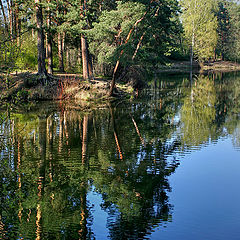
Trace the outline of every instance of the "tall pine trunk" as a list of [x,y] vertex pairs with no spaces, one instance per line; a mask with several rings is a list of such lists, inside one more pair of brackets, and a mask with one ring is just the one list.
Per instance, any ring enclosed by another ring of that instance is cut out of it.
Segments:
[[[51,19],[50,8],[49,5],[47,9],[48,11],[47,20],[47,24],[48,30],[46,39],[47,41],[47,46],[46,48],[48,64],[48,72],[49,74],[53,74],[53,62],[52,45],[52,37],[50,29],[51,27]],[[48,5],[50,2],[50,0],[48,0]]]
[[20,36],[21,22],[19,18],[19,7],[17,2],[15,2],[14,21],[14,28],[15,34],[14,34],[17,41],[17,46],[20,46]]
[[9,30],[11,41],[13,38],[13,9],[12,11],[13,5],[12,0],[7,0],[8,15],[9,21]]
[[4,23],[5,26],[4,26],[7,33],[9,32],[8,26],[7,19],[4,8],[2,1],[3,0],[0,0],[0,5],[3,17]]
[[86,38],[82,33],[81,37],[81,41],[82,57],[83,73],[83,78],[84,80],[88,80],[89,82],[90,78],[89,72],[88,61],[88,55],[87,42]]
[[61,33],[58,33],[58,52],[59,66],[59,70],[60,72],[64,72],[64,66],[63,51],[63,38]]
[[66,48],[66,66],[68,70],[71,68],[70,55],[70,50],[68,46]]
[[48,33],[47,44],[47,52],[48,68],[48,72],[49,74],[53,74],[53,61],[52,46],[52,40],[50,35],[49,37],[50,33]]
[[[88,45],[86,35],[85,37],[83,33],[81,36],[81,40],[82,58],[83,78],[85,80],[90,81],[93,77],[93,70],[92,65],[91,56],[88,49]],[[86,20],[86,25],[84,28],[84,29],[88,29],[90,24],[89,23],[87,16],[87,11],[88,9],[86,0],[82,0],[84,1],[81,1],[82,15]]]
[[87,43],[87,47],[88,59],[88,71],[90,80],[94,79],[93,68],[92,57],[89,51],[88,45]]
[[40,1],[42,0],[35,0],[36,21],[37,25],[37,40],[38,58],[38,75],[39,75],[41,79],[45,79],[47,75],[47,73],[45,65],[45,55],[44,40],[43,23],[43,19],[42,8],[40,4],[41,3]]

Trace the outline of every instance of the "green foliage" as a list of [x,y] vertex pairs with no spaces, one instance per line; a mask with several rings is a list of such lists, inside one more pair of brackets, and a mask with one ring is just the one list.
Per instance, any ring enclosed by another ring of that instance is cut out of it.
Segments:
[[214,50],[216,46],[217,42],[217,19],[214,13],[216,8],[216,4],[215,0],[198,0],[200,1],[192,0],[181,0],[180,3],[181,4],[183,13],[182,14],[183,25],[186,39],[190,47],[192,48],[193,52],[199,60],[201,62],[210,58],[213,58],[214,54]]
[[[141,1],[136,1],[132,2],[126,1],[117,1],[117,8],[110,11],[103,11],[99,17],[99,21],[93,24],[93,29],[89,30],[90,48],[92,53],[96,56],[99,63],[115,63],[123,49],[124,53],[121,57],[121,64],[124,65],[149,63],[154,64],[166,58],[179,51],[179,49],[176,43],[178,41],[181,31],[181,25],[177,16],[179,8],[178,7],[177,1],[154,2],[150,7],[149,2]],[[130,39],[126,45],[125,42],[130,29],[133,28],[137,20],[141,20],[139,23],[134,29]],[[132,57],[136,52],[136,58],[133,63]]]
[[218,41],[216,49],[216,54],[218,58],[219,56],[222,60],[239,61],[240,61],[240,53],[239,55],[240,49],[240,33],[239,35],[240,29],[240,5],[233,1],[222,0],[218,0],[218,7],[215,14],[216,14],[218,22],[218,26],[217,30],[218,34]]
[[98,57],[97,58],[99,63],[110,63],[117,59],[119,55],[119,52],[124,48],[121,45],[125,40],[130,30],[133,26],[136,21],[142,17],[146,9],[144,5],[139,3],[134,3],[130,2],[124,3],[120,1],[116,3],[119,4],[118,5],[116,10],[107,11],[103,11],[99,18],[99,22],[94,23],[93,26],[94,26],[92,30],[90,30],[90,39],[92,39],[90,46],[91,51],[95,53]]
[[9,41],[11,40],[6,37],[8,36],[5,36],[0,33],[0,71],[5,71],[10,72],[14,70],[17,66],[16,65],[17,58],[19,57],[21,51],[20,49],[15,42]]
[[26,101],[28,97],[28,92],[25,90],[20,90],[19,92],[18,90],[15,101],[19,102],[20,101]]
[[219,1],[218,4],[218,6],[216,14],[218,22],[218,26],[217,30],[218,36],[218,41],[216,49],[216,54],[221,56],[222,59],[225,59],[227,57],[228,47],[229,43],[230,45],[229,39],[230,41],[230,19],[229,12],[226,6],[226,1]]
[[[132,65],[156,67],[159,63],[166,63],[170,59],[183,60],[189,52],[189,47],[193,49],[195,57],[201,62],[214,57],[214,51],[216,47],[216,53],[224,55],[227,59],[238,61],[240,49],[239,22],[240,14],[239,6],[236,2],[224,0],[166,0],[162,1],[132,0],[124,0],[120,1],[112,0],[91,0],[85,1],[73,0],[67,1],[41,0],[40,4],[43,10],[44,33],[51,38],[53,43],[53,56],[54,66],[58,66],[58,32],[62,35],[65,48],[63,51],[64,61],[69,70],[82,72],[80,48],[81,42],[81,34],[84,34],[87,39],[91,55],[96,69],[100,69],[101,74],[112,72],[112,69],[121,54],[120,65],[124,67]],[[20,47],[16,43],[16,31],[14,28],[12,41],[7,33],[2,18],[0,24],[0,69],[11,72],[14,68],[36,70],[37,62],[35,7],[34,1],[15,0],[19,8],[18,16],[21,27],[21,33],[31,30],[35,33],[35,41],[29,33],[21,35]],[[66,48],[73,50],[67,64],[66,58]],[[125,44],[129,31],[134,28],[128,43]],[[182,15],[180,15],[180,3],[182,8]],[[141,21],[134,27],[137,20]]]
[[37,68],[37,48],[36,41],[32,39],[30,35],[28,34],[27,34],[22,38],[21,45],[21,52],[17,59],[16,64],[16,65],[19,69],[26,70],[36,70]]
[[227,56],[229,59],[230,60],[238,62],[240,62],[240,5],[236,3],[232,2],[233,3],[230,2],[228,6],[228,9],[230,17],[230,31],[229,42],[227,50]]

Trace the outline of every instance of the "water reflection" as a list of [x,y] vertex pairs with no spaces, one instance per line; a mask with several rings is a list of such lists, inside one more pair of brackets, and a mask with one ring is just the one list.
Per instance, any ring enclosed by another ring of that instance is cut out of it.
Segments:
[[215,131],[215,124],[213,124],[216,114],[215,108],[216,102],[216,93],[214,85],[213,79],[208,77],[200,76],[191,88],[191,92],[184,98],[184,102],[180,112],[181,116],[182,130],[183,137],[182,138],[182,144],[185,144],[189,146],[198,146],[198,145],[208,141],[209,137],[211,138]]
[[239,131],[239,95],[240,79],[239,75],[233,76],[220,74],[211,76],[201,76],[190,82],[187,78],[178,76],[176,80],[172,79],[154,79],[147,90],[143,91],[140,98],[132,102],[109,103],[105,108],[83,111],[76,105],[59,103],[52,105],[33,108],[25,112],[7,110],[0,113],[0,132],[1,136],[0,147],[0,196],[1,200],[0,213],[0,239],[92,239],[96,237],[92,221],[98,221],[91,202],[87,199],[88,194],[94,191],[101,196],[102,202],[98,203],[108,215],[107,226],[110,239],[144,239],[158,226],[171,221],[174,208],[169,201],[168,192],[172,190],[169,182],[168,177],[175,172],[180,163],[178,157],[193,149],[198,149],[227,135],[231,135],[234,146],[239,149],[240,136]]

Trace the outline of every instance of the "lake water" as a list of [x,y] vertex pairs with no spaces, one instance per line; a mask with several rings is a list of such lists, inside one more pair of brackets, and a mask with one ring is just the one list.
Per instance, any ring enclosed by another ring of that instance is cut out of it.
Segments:
[[240,73],[220,73],[195,77],[191,80],[186,75],[156,76],[148,83],[149,87],[140,93],[136,99],[118,101],[100,106],[91,107],[71,102],[43,103],[22,109],[4,109],[0,113],[0,239],[134,239],[235,240],[239,239],[240,231]]

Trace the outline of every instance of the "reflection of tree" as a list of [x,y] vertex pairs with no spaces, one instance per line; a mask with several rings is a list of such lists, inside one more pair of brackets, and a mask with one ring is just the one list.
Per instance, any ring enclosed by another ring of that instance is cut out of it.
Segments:
[[198,145],[207,141],[208,141],[209,137],[213,131],[213,122],[215,119],[215,115],[216,93],[214,87],[214,82],[207,77],[200,76],[196,81],[194,86],[192,87],[191,92],[184,100],[184,103],[181,110],[181,121],[183,125],[182,129],[183,135],[183,139],[182,137],[183,144],[190,145]]
[[[14,129],[12,133],[17,140],[15,145],[7,144],[3,150],[6,155],[5,159],[2,159],[0,167],[0,182],[2,191],[0,211],[7,238],[15,239],[20,236],[37,239],[62,239],[62,237],[69,239],[85,239],[90,234],[86,219],[89,217],[86,199],[87,188],[86,184],[87,180],[84,173],[84,166],[80,161],[80,165],[69,174],[65,174],[69,165],[65,166],[59,160],[59,141],[63,141],[61,156],[67,161],[70,153],[66,133],[68,129],[63,130],[65,135],[63,139],[59,136],[58,120],[55,115],[52,119],[44,117],[38,120],[37,116],[34,123],[32,122],[33,118],[22,117],[22,115],[13,115],[14,121],[14,125],[9,122],[8,129]],[[13,155],[17,163],[11,163],[12,159],[9,155],[14,148]],[[82,152],[79,146],[79,151],[75,153],[75,159],[79,159],[78,154]],[[16,171],[12,171],[12,167],[16,166]],[[5,209],[9,209],[7,213]],[[18,129],[22,130],[20,133]],[[13,140],[7,139],[11,142]],[[9,235],[10,231],[12,235]]]
[[82,163],[84,164],[86,161],[87,150],[88,138],[88,115],[86,115],[85,117],[84,115],[83,122],[83,130],[82,145]]
[[[133,104],[131,114],[124,109],[118,108],[114,109],[110,106],[111,123],[109,127],[106,120],[101,118],[101,123],[98,124],[97,135],[105,129],[109,129],[108,134],[108,141],[115,142],[115,136],[117,131],[117,143],[121,142],[121,150],[124,156],[123,161],[119,161],[118,157],[114,153],[115,146],[105,142],[98,142],[94,146],[94,156],[91,152],[91,160],[90,165],[96,166],[98,163],[98,170],[91,173],[91,175],[96,191],[102,194],[104,201],[102,207],[107,210],[110,214],[108,225],[112,239],[119,239],[144,237],[153,228],[161,222],[171,220],[171,206],[168,202],[167,191],[171,190],[166,178],[175,170],[179,163],[174,159],[169,156],[181,145],[176,141],[169,144],[165,136],[172,132],[173,128],[155,121],[155,109],[149,110],[148,105],[138,103],[134,106]],[[146,110],[149,117],[142,118],[144,109]],[[113,151],[105,152],[101,150],[112,147]],[[131,119],[134,114],[134,121]],[[112,222],[110,219],[117,219]],[[142,135],[139,136],[140,130]],[[142,142],[146,143],[145,146]]]
[[[27,236],[37,238],[60,239],[62,235],[67,239],[89,238],[91,234],[89,227],[90,214],[86,197],[90,183],[102,194],[104,200],[103,209],[114,209],[118,222],[108,222],[112,238],[118,238],[122,234],[117,230],[118,226],[122,229],[126,227],[128,236],[135,236],[135,231],[142,233],[138,236],[143,236],[161,221],[166,221],[171,218],[170,205],[168,201],[167,193],[170,189],[167,178],[175,169],[178,165],[174,158],[167,159],[179,145],[178,141],[167,145],[166,137],[175,129],[166,124],[178,104],[169,107],[173,96],[163,101],[164,107],[149,108],[150,103],[135,103],[130,112],[123,108],[111,107],[105,110],[97,110],[88,116],[77,111],[61,109],[60,113],[48,111],[38,112],[39,118],[34,114],[13,114],[15,133],[15,138],[20,135],[19,146],[23,146],[21,153],[21,166],[16,174],[21,174],[21,189],[16,197],[12,196],[12,206],[21,205],[21,223],[17,218],[7,221],[11,225],[19,226],[17,235]],[[8,183],[11,189],[17,188],[16,182]],[[160,117],[166,119],[159,122]],[[9,216],[15,215],[9,212]]]
[[219,83],[218,85],[219,106],[217,113],[217,117],[220,119],[223,126],[219,125],[221,128],[222,132],[224,132],[224,128],[227,129],[228,134],[232,134],[234,146],[239,147],[240,145],[239,121],[240,103],[240,73],[238,72],[233,74],[236,76],[233,78],[231,77],[233,76],[228,74],[217,76],[217,79]]
[[133,239],[144,238],[157,226],[171,221],[173,209],[168,198],[168,191],[172,191],[167,178],[178,168],[177,154],[185,149],[181,145],[194,146],[207,141],[209,137],[217,139],[226,131],[237,139],[239,119],[239,106],[234,105],[239,101],[238,92],[232,88],[238,86],[236,82],[227,87],[225,82],[220,76],[215,78],[214,82],[204,77],[199,78],[189,93],[186,87],[190,82],[174,81],[155,81],[142,100],[138,100],[131,103],[111,103],[108,108],[91,110],[87,113],[79,110],[74,106],[61,104],[58,108],[47,108],[35,109],[30,113],[11,113],[11,121],[7,113],[1,114],[1,119],[8,119],[0,122],[0,134],[6,137],[0,141],[0,186],[2,190],[0,194],[1,203],[0,208],[0,234],[5,234],[6,238],[15,239],[20,236],[31,239],[89,239],[94,238],[91,227],[92,217],[87,195],[92,186],[103,198],[102,208],[109,214],[107,222],[111,239]]

